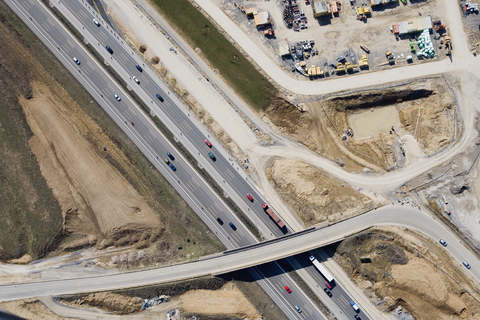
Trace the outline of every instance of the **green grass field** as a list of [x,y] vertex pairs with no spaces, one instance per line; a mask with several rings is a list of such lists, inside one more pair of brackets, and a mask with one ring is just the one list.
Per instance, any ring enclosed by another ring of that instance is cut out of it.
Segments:
[[264,109],[271,103],[271,99],[277,96],[277,91],[273,85],[259,72],[254,67],[241,53],[237,48],[224,37],[210,21],[206,18],[187,0],[151,0],[164,15],[167,20],[176,27],[184,39],[194,47],[199,47],[205,57],[214,68],[218,69],[231,87],[248,103],[256,110],[260,110]]

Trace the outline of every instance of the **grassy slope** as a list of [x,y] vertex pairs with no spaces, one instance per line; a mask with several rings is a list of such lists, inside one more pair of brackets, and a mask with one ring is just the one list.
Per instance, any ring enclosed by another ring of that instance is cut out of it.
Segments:
[[206,18],[187,0],[152,0],[166,18],[181,34],[192,46],[201,48],[202,53],[212,66],[220,71],[220,73],[227,81],[230,86],[248,103],[257,110],[266,108],[270,103],[272,98],[276,96],[277,92],[273,85],[259,72],[252,65],[241,53],[238,49],[223,36],[210,21]]
[[[123,170],[115,160],[107,156],[106,159],[112,163],[139,192],[146,200],[149,205],[158,213],[161,220],[166,225],[166,231],[158,247],[169,254],[159,254],[157,261],[162,262],[173,260],[184,259],[187,254],[192,258],[222,250],[225,248],[212,233],[207,233],[208,229],[201,220],[143,155],[137,148],[92,98],[79,82],[73,79],[70,73],[2,1],[0,3],[0,22],[8,26],[8,30],[43,67],[71,96],[79,105],[102,129],[117,146],[124,152],[135,169]],[[25,239],[39,237],[45,242],[61,229],[61,220],[60,209],[39,171],[32,174],[29,170],[27,177],[39,179],[42,183],[34,186],[43,192],[51,194],[51,201],[46,195],[39,198],[44,202],[53,201],[58,214],[56,222],[47,223],[44,227],[38,216],[39,212],[45,213],[45,209],[35,207],[36,216],[29,220],[21,219],[14,225],[9,226],[10,232],[2,223],[0,227],[5,229],[8,233],[1,232],[5,237],[0,236],[0,245],[4,246],[2,239],[7,243],[10,237],[18,237],[23,239],[15,242],[21,243],[25,251],[29,246]],[[21,93],[27,97],[32,94],[28,83],[37,76],[26,70],[22,70],[20,61],[14,61],[15,57],[8,56],[4,50],[0,50],[0,54],[2,58],[2,68],[5,69],[6,61],[13,60],[12,66],[1,78],[11,79],[13,83],[17,83],[21,80]],[[22,121],[26,127],[23,131],[30,132],[26,123],[22,112],[14,95],[9,103],[1,101],[2,117],[10,112],[7,107],[14,105],[19,106],[17,117]],[[15,188],[14,182],[9,180],[5,184],[3,179],[0,187],[1,197],[9,197],[16,192],[7,192],[6,188]],[[26,235],[24,230],[30,224],[38,227],[38,234]],[[26,144],[31,132],[24,138],[24,148],[34,163],[35,161]],[[16,216],[14,207],[4,210],[12,215]],[[11,153],[18,152],[18,146],[12,146]],[[33,256],[40,256],[35,248]],[[90,141],[94,148],[102,146],[96,146],[94,141]],[[10,131],[5,130],[7,135],[12,135]],[[180,251],[176,248],[180,246],[184,248]],[[38,166],[35,162],[34,167],[38,170]],[[0,169],[0,174],[7,174]],[[54,210],[49,208],[52,215]],[[23,203],[19,199],[16,203]]]
[[5,35],[0,38],[0,204],[0,245],[4,248],[4,253],[0,258],[4,259],[17,258],[26,253],[30,254],[35,258],[41,256],[62,230],[62,219],[61,210],[57,201],[48,187],[41,173],[35,158],[29,147],[28,142],[32,135],[17,98],[17,93],[27,97],[31,97],[31,89],[28,81],[34,77],[27,67],[22,64],[22,57],[9,55],[9,50],[12,38],[8,36],[13,29],[20,33],[25,31],[25,26],[4,3],[0,1],[0,32]]

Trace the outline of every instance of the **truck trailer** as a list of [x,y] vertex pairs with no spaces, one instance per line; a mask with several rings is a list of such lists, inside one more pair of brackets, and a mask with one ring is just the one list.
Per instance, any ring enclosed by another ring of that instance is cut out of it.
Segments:
[[284,223],[280,220],[278,216],[274,213],[272,209],[271,210],[265,202],[262,207],[265,211],[275,222],[281,229],[285,227]]
[[330,273],[314,256],[310,256],[310,260],[312,263],[316,268],[323,276],[329,283],[332,283],[334,280],[333,276]]

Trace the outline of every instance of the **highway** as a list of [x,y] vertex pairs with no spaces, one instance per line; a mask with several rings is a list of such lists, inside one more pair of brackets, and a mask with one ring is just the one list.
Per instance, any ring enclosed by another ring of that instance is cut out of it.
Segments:
[[[21,8],[26,19],[36,27],[34,31],[72,72],[75,76],[100,103],[106,105],[106,111],[137,145],[167,179],[196,211],[202,219],[217,235],[228,248],[237,248],[258,242],[216,194],[181,155],[177,154],[173,146],[161,134],[154,125],[130,99],[126,93],[116,84],[84,49],[55,19],[39,2],[26,1],[13,1],[17,8]],[[249,192],[253,198],[253,203],[242,197],[247,205],[253,209],[261,209],[261,218],[271,230],[270,237],[284,234],[263,211],[261,199],[223,156],[216,147],[214,139],[210,139],[213,145],[210,149],[203,141],[209,137],[192,124],[188,112],[184,112],[178,107],[180,103],[168,90],[165,86],[152,78],[147,70],[139,71],[135,66],[138,62],[126,51],[121,42],[113,40],[114,32],[101,26],[96,26],[91,18],[84,11],[72,8],[91,28],[112,50],[112,55],[102,46],[97,49],[111,65],[122,75],[126,72],[124,79],[129,80],[132,87],[138,88],[137,93],[146,101],[151,101],[150,108],[164,121],[168,120],[180,125],[182,131],[178,136],[183,138],[188,136],[188,142],[196,145],[196,151],[207,161],[223,169],[225,179],[244,188],[242,192]],[[286,314],[292,319],[312,318],[319,319],[324,318],[317,308],[294,282],[280,267],[275,261],[249,270],[259,283]],[[166,163],[167,152],[171,152],[175,160],[169,160],[176,168],[175,172]],[[282,286],[283,283],[288,284],[294,293],[288,294]],[[209,150],[218,155],[215,162],[208,155]],[[140,82],[139,86],[130,79],[128,75],[137,77]],[[305,310],[299,315],[294,308],[295,304]],[[274,273],[275,277],[264,277],[264,272],[269,274]],[[156,98],[157,93],[163,97],[163,102]],[[235,230],[228,225],[230,221],[236,226]],[[75,64],[73,57],[78,58],[79,64]],[[118,95],[120,101],[114,98],[114,94]],[[217,218],[221,219],[222,223],[218,222]]]
[[[253,249],[240,251],[215,258],[150,270],[95,277],[52,281],[44,281],[4,286],[0,286],[0,301],[7,301],[39,296],[69,294],[80,292],[90,292],[117,289],[198,277],[203,275],[220,274],[280,259],[336,242],[348,235],[357,233],[369,227],[395,225],[419,231],[432,238],[435,243],[442,237],[449,245],[445,248],[456,260],[457,264],[471,280],[477,283],[480,278],[480,263],[475,257],[456,237],[452,236],[444,226],[422,211],[399,206],[388,206],[328,227],[281,241],[275,241]],[[469,261],[472,269],[468,270],[461,265],[463,260]]]
[[[223,150],[218,148],[219,144],[214,142],[206,131],[201,130],[202,126],[195,118],[190,116],[188,109],[172,94],[164,84],[145,67],[140,59],[136,57],[111,28],[99,27],[93,24],[92,7],[85,1],[65,1],[59,6],[60,10],[64,6],[77,20],[78,24],[69,19],[75,26],[80,25],[96,39],[96,49],[109,60],[118,72],[127,79],[135,92],[147,103],[162,120],[169,119],[171,124],[167,127],[176,126],[179,130],[178,138],[182,138],[182,142],[189,141],[189,150],[196,158],[199,154],[207,160],[202,163],[209,173],[218,172],[222,178],[216,181],[221,186],[228,184],[231,188],[232,192],[242,196],[236,199],[237,206],[242,203],[244,207],[250,209],[245,212],[253,222],[258,221],[257,225],[267,239],[284,235],[289,230],[280,230],[263,210],[262,205],[264,201],[260,195],[238,172],[239,168],[238,164],[228,160],[229,156]],[[212,140],[212,147],[208,148],[204,143],[205,139]],[[107,44],[113,51],[112,55],[108,54],[105,48]],[[160,102],[156,97],[157,92],[166,101]],[[252,203],[246,197],[247,192],[254,198]],[[139,63],[144,70],[141,72],[134,66]],[[137,84],[131,79],[135,75],[141,83]],[[209,150],[215,156],[215,160],[210,159],[208,154]],[[262,230],[262,225],[266,225],[269,230]]]

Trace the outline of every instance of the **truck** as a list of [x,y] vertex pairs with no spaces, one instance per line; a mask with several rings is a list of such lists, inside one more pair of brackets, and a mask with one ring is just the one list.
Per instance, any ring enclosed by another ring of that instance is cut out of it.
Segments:
[[334,280],[333,276],[330,273],[313,255],[311,257],[310,255],[310,260],[315,267],[329,283],[332,283]]
[[275,222],[278,226],[281,229],[285,227],[285,225],[273,211],[272,208],[271,210],[265,202],[262,207],[265,211]]

